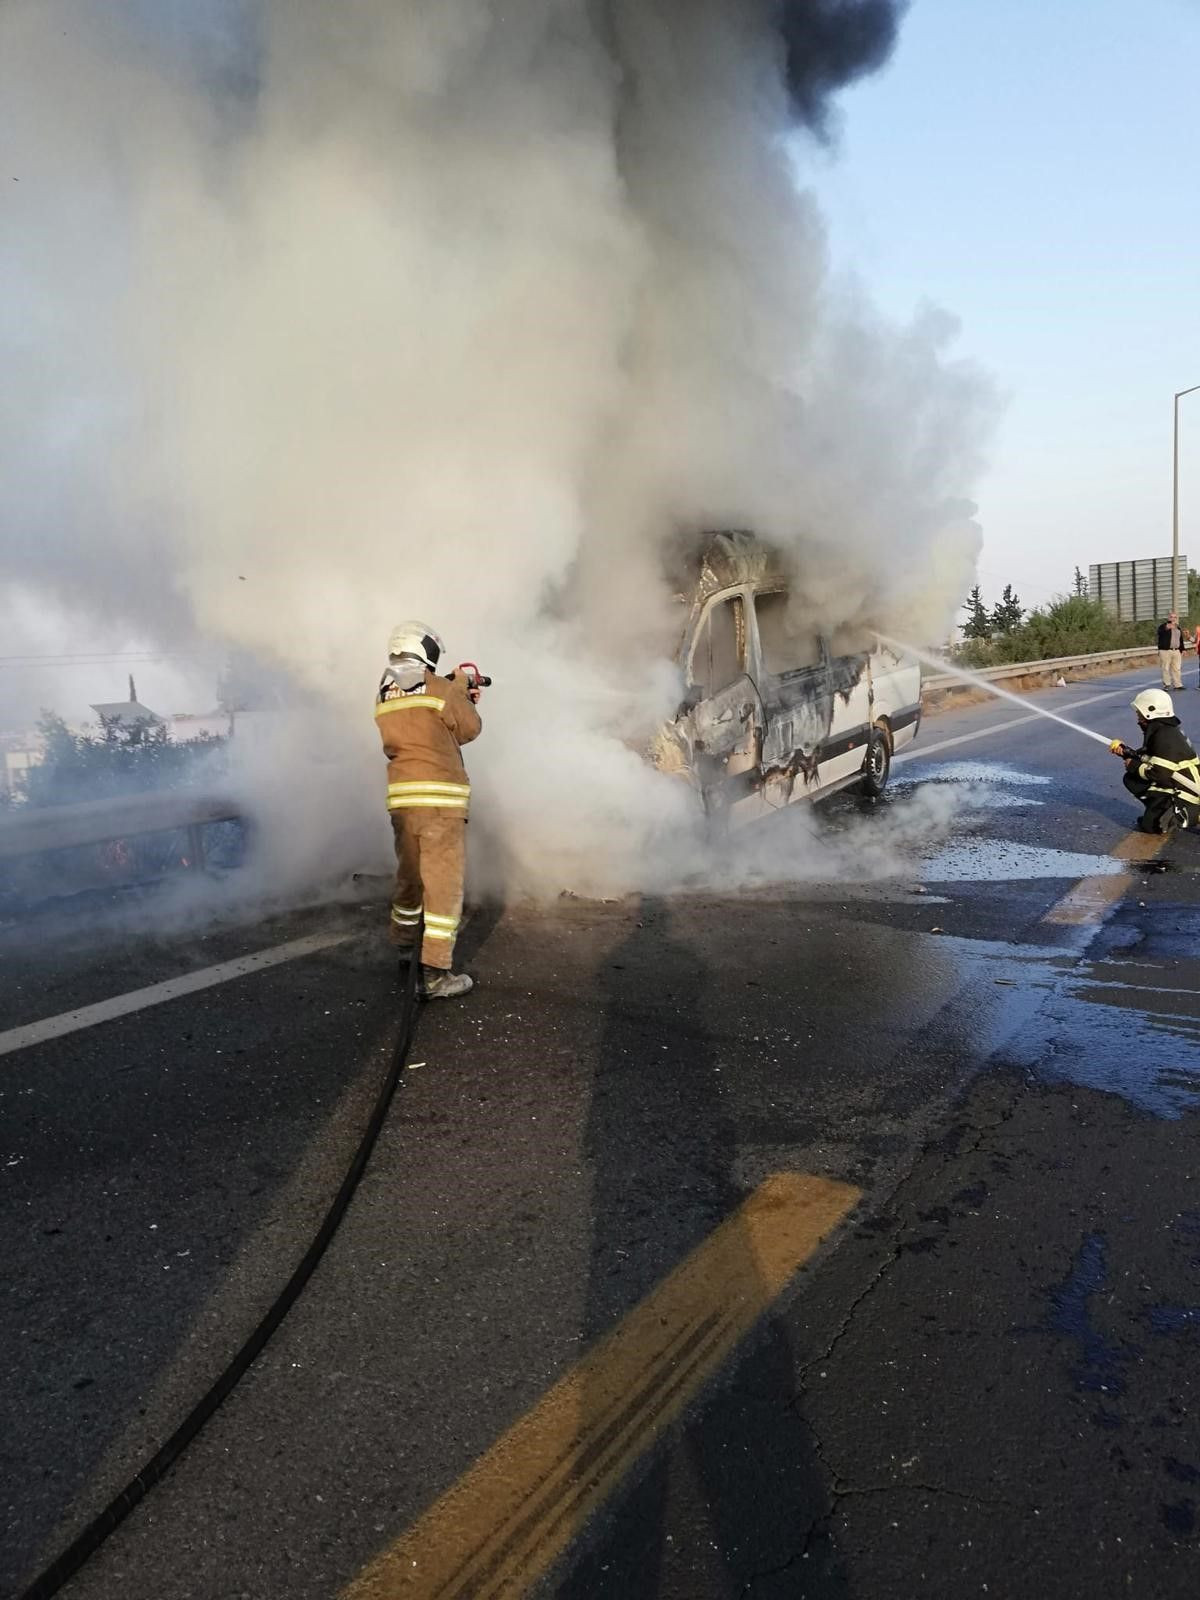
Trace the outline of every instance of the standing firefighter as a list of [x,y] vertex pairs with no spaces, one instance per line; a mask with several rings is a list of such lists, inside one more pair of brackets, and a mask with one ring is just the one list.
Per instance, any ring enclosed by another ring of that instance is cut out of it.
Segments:
[[461,669],[444,679],[435,674],[445,646],[434,630],[416,621],[399,624],[389,639],[389,665],[379,686],[375,714],[388,764],[388,806],[393,827],[397,869],[391,913],[391,941],[404,953],[413,954],[423,917],[424,933],[421,948],[422,992],[426,998],[449,998],[465,994],[472,986],[471,977],[452,971],[452,957],[462,912],[465,859],[465,835],[470,787],[459,748],[481,732],[481,720],[475,706],[479,691],[475,677]]
[[1140,692],[1131,703],[1144,736],[1142,745],[1136,751],[1116,740],[1110,748],[1126,761],[1125,787],[1144,804],[1144,813],[1137,823],[1140,830],[1152,833],[1168,833],[1180,828],[1195,828],[1200,820],[1200,760],[1180,726],[1180,719],[1175,716],[1171,698],[1165,691],[1153,689]]

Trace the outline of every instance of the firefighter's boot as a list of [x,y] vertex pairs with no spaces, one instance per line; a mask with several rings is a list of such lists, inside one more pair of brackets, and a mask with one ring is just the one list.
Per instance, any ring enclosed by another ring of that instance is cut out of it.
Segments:
[[424,966],[422,972],[422,996],[428,1000],[439,998],[454,998],[464,995],[473,988],[473,981],[470,976],[464,973],[457,974],[442,969]]

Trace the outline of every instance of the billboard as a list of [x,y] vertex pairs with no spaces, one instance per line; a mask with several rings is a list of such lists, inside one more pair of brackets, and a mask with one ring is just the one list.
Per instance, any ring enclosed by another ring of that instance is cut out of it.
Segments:
[[[1170,610],[1176,610],[1181,617],[1186,616],[1188,596],[1186,555],[1167,557],[1092,564],[1089,568],[1089,594],[1092,599],[1098,599],[1123,622],[1135,622],[1164,619]],[[1172,584],[1172,564],[1176,567]]]

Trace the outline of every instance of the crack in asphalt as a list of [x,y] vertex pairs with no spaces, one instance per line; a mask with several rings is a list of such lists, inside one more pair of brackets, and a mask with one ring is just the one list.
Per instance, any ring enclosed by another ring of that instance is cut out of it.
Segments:
[[921,1492],[949,1498],[990,1509],[1023,1511],[1038,1515],[1039,1508],[1034,1505],[1002,1498],[990,1498],[944,1485],[915,1480],[911,1482],[862,1486],[848,1485],[841,1487],[835,1485],[831,1491],[836,1504],[846,1498],[876,1496]]
[[902,1245],[898,1241],[881,1263],[868,1283],[851,1302],[842,1320],[824,1351],[804,1365],[800,1373],[800,1392],[790,1401],[791,1407],[799,1407],[807,1390],[810,1372],[821,1363],[829,1360],[847,1333],[860,1307],[875,1291],[902,1254]]
[[[827,1457],[822,1438],[802,1409],[812,1371],[831,1360],[861,1309],[905,1253],[909,1235],[919,1222],[920,1200],[905,1193],[917,1184],[920,1165],[940,1150],[942,1157],[937,1169],[941,1175],[952,1162],[966,1161],[980,1152],[989,1136],[1012,1120],[1027,1083],[1016,1084],[995,1117],[969,1125],[959,1124],[919,1149],[887,1198],[887,1205],[912,1208],[914,1217],[896,1223],[893,1244],[848,1308],[822,1352],[803,1365],[799,1375],[799,1392],[787,1403],[811,1438],[814,1456],[826,1476],[827,1507],[810,1523],[801,1546],[785,1561],[752,1573],[740,1589],[741,1596],[750,1596],[761,1584],[783,1575],[808,1560],[818,1539],[827,1536],[841,1504],[846,1499],[918,1493],[954,1500],[993,1511],[1039,1514],[1039,1507],[1001,1497],[993,1498],[925,1480],[859,1485],[847,1481]],[[972,1135],[967,1143],[957,1142],[968,1129]]]
[[847,1482],[828,1459],[821,1436],[807,1417],[799,1416],[800,1421],[811,1437],[814,1455],[827,1475],[828,1505],[809,1525],[800,1548],[784,1561],[756,1571],[747,1578],[740,1591],[741,1596],[749,1596],[762,1582],[781,1576],[809,1559],[818,1538],[831,1538],[831,1529],[843,1501],[854,1498],[883,1497],[917,1493],[954,1500],[991,1511],[1020,1512],[1036,1516],[1040,1514],[1040,1506],[1001,1497],[990,1497],[924,1480],[858,1485]]
[[[853,1298],[825,1350],[805,1363],[799,1374],[800,1391],[789,1404],[798,1409],[808,1388],[809,1376],[813,1369],[831,1358],[850,1328],[860,1308],[875,1291],[906,1250],[905,1235],[911,1230],[912,1222],[897,1222],[894,1244],[863,1289]],[[994,1119],[974,1125],[974,1139],[967,1145],[948,1152],[942,1165],[977,1154],[988,1136],[1011,1120],[1015,1114],[1017,1101],[1026,1086],[1022,1084],[1013,1088],[1007,1104]],[[894,1185],[885,1203],[891,1205],[904,1205],[904,1191],[913,1184],[920,1164],[947,1141],[948,1135],[942,1135],[938,1140],[928,1142],[915,1152],[907,1169]]]
[[818,1536],[827,1535],[834,1508],[831,1508],[811,1523],[801,1548],[783,1562],[769,1568],[765,1568],[750,1575],[741,1588],[740,1595],[744,1597],[750,1595],[759,1584],[767,1580],[787,1573],[809,1558]]
[[[993,1499],[943,1485],[914,1480],[910,1483],[900,1483],[862,1486],[830,1484],[831,1506],[810,1524],[800,1548],[784,1562],[751,1573],[740,1590],[741,1597],[750,1596],[762,1582],[784,1575],[809,1559],[818,1538],[831,1538],[831,1528],[843,1500],[857,1497],[897,1495],[920,1493],[951,1499],[990,1510],[1006,1512],[1018,1511],[1037,1516],[1041,1512],[1039,1506],[1001,1498]],[[828,1464],[815,1434],[818,1456],[828,1469]]]

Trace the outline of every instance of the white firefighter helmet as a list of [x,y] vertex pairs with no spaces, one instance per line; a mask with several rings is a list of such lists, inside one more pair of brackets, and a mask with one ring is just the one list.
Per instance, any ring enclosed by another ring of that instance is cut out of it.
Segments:
[[393,629],[388,642],[388,652],[391,659],[404,655],[414,656],[432,671],[436,671],[439,661],[445,650],[444,642],[439,634],[425,623],[413,620],[400,623]]
[[1162,689],[1148,689],[1140,692],[1130,704],[1140,718],[1147,721],[1174,716],[1173,703],[1169,694]]

